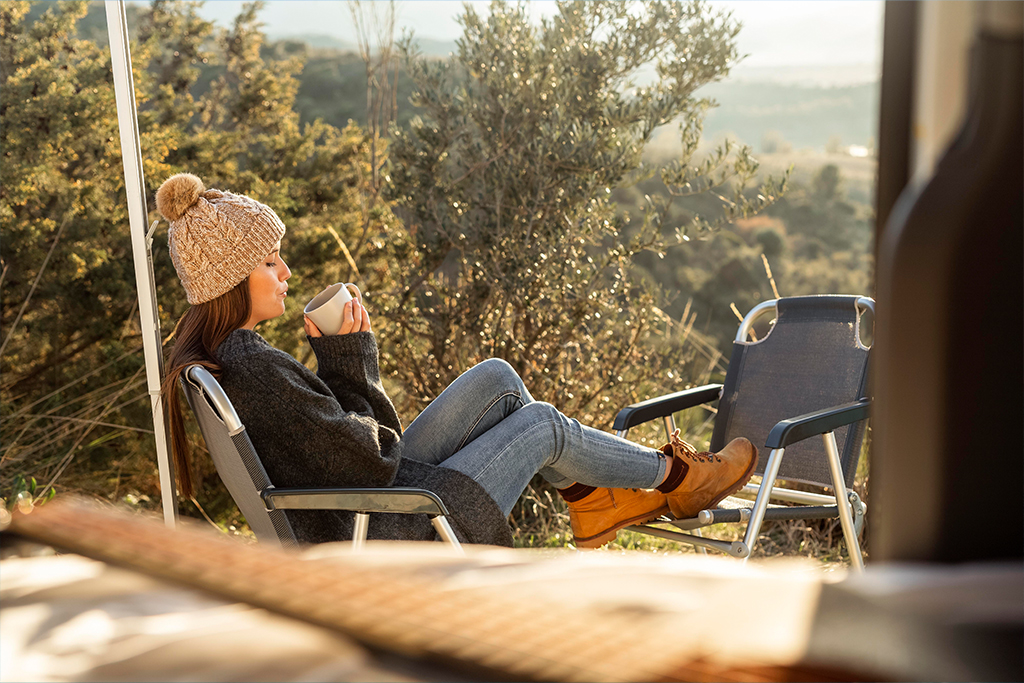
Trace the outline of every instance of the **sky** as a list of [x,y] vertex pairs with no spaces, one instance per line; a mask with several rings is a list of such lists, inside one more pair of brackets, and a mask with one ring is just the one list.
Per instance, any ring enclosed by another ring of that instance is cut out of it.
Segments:
[[[783,67],[808,73],[825,70],[837,75],[846,71],[853,80],[877,74],[881,60],[881,47],[883,4],[880,0],[711,0],[710,5],[730,11],[743,25],[738,40],[739,53],[749,55],[734,73],[740,77],[769,72]],[[347,3],[324,0],[270,0],[260,15],[271,37],[299,34],[327,34],[354,44],[355,36]],[[451,0],[404,0],[396,3],[399,26],[412,29],[417,37],[451,41],[462,33],[455,19],[462,9],[462,2]],[[239,13],[242,3],[234,0],[213,0],[205,3],[202,14],[224,25]],[[534,18],[555,13],[555,3],[548,0],[533,0],[528,6]],[[482,14],[487,13],[488,1],[474,0],[471,4]]]
[[866,0],[728,0],[711,2],[715,6],[730,10],[743,26],[738,38],[740,52],[750,54],[746,61],[749,66],[763,67],[784,66],[880,64],[883,8],[882,1]]

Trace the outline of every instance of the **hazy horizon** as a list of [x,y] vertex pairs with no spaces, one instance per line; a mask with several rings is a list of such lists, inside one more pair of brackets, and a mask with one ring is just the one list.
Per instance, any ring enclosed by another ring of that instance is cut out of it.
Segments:
[[[710,0],[713,7],[730,12],[743,26],[738,37],[739,54],[746,56],[734,69],[730,79],[825,85],[848,85],[876,80],[881,70],[882,1],[876,0]],[[347,2],[320,0],[269,0],[260,14],[267,35],[274,38],[303,35],[323,35],[354,46],[356,39]],[[398,32],[407,27],[422,41],[450,42],[462,34],[455,17],[462,12],[463,3],[455,0],[409,0],[396,3]],[[218,0],[204,5],[199,12],[207,19],[224,26],[239,13],[243,3],[235,0]],[[555,3],[550,0],[535,0],[526,4],[534,22],[557,11]],[[475,0],[469,3],[480,13],[486,13],[490,2]]]

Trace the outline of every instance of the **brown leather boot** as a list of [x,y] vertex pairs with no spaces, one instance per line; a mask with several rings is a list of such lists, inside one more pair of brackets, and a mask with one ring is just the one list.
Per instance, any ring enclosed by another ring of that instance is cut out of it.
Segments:
[[757,448],[746,438],[736,438],[717,453],[699,452],[691,445],[681,439],[678,430],[671,437],[670,443],[663,447],[662,452],[680,460],[687,468],[682,480],[672,491],[666,492],[667,500],[672,513],[676,518],[683,519],[693,518],[702,510],[712,508],[725,498],[741,489],[750,480],[757,461]]
[[577,547],[584,548],[597,548],[613,540],[618,530],[630,525],[650,521],[669,512],[669,508],[665,494],[654,490],[636,489],[628,489],[594,488],[591,492],[576,500],[566,499],[569,510],[571,527]]

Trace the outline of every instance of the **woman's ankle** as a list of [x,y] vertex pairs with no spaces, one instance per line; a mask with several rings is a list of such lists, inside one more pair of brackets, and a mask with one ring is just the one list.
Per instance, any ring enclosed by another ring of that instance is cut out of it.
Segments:
[[579,483],[575,483],[567,487],[556,489],[560,496],[568,503],[576,502],[583,499],[597,489],[595,487]]
[[669,459],[666,475],[662,483],[654,488],[663,493],[670,493],[676,489],[685,477],[688,471],[688,466],[682,459],[672,455]]

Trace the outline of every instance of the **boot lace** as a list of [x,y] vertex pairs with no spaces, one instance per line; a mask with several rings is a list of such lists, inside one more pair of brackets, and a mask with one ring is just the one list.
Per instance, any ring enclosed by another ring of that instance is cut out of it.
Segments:
[[699,452],[690,444],[680,437],[680,430],[676,429],[670,436],[670,442],[676,455],[680,455],[687,458],[692,461],[704,463],[709,462],[722,462],[721,458],[716,454],[707,451]]

